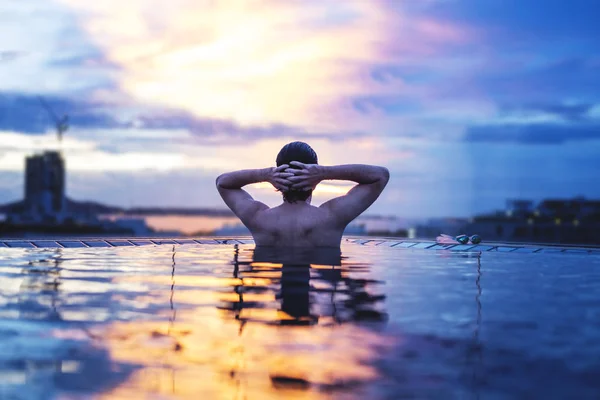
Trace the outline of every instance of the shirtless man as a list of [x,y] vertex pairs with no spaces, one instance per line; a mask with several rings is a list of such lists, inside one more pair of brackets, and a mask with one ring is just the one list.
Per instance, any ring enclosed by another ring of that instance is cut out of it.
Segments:
[[[389,171],[384,167],[356,164],[332,166],[318,165],[317,156],[313,149],[307,144],[302,142],[292,142],[283,147],[276,158],[276,166],[262,169],[250,169],[226,173],[219,176],[216,181],[217,189],[227,205],[251,232],[257,246],[298,247],[339,247],[343,233],[347,225],[369,207],[379,196],[389,180]],[[323,180],[348,180],[358,183],[346,195],[334,198],[317,207],[310,205],[314,188]],[[283,194],[283,203],[271,209],[263,203],[253,199],[242,187],[246,185],[259,182],[269,182]]]

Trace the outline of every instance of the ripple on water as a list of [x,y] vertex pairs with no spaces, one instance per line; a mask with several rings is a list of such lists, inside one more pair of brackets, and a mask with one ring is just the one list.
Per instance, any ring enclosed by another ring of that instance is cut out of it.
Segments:
[[161,396],[179,398],[263,398],[298,397],[388,398],[401,397],[434,398],[559,396],[577,393],[584,399],[600,390],[593,377],[600,369],[600,315],[596,310],[600,278],[598,257],[588,256],[458,253],[351,245],[344,246],[342,251],[274,251],[246,245],[173,245],[88,249],[0,249],[0,340],[4,350],[0,356],[0,390],[9,397],[59,396],[69,393],[111,398]]

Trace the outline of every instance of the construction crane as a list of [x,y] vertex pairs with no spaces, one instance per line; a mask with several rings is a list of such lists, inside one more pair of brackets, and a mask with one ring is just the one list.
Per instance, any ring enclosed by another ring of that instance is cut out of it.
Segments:
[[46,101],[40,96],[37,96],[42,106],[47,112],[53,121],[54,122],[59,144],[59,147],[62,143],[63,134],[67,131],[69,127],[68,122],[69,118],[66,114],[59,118]]

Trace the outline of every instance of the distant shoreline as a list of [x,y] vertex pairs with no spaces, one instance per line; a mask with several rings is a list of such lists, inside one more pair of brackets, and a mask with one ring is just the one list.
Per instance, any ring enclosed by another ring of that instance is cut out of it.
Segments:
[[[135,207],[129,208],[107,205],[101,203],[89,201],[78,201],[66,198],[66,208],[69,213],[81,215],[104,215],[108,214],[117,215],[174,215],[189,216],[193,215],[200,216],[230,217],[235,215],[228,209],[209,208],[203,207],[198,208],[176,207]],[[7,214],[24,212],[26,208],[25,203],[23,200],[0,205],[0,214]]]

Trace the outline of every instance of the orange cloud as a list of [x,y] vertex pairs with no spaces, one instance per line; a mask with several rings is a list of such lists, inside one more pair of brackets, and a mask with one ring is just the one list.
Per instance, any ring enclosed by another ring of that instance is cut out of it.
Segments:
[[369,75],[369,66],[386,61],[398,61],[416,54],[431,53],[432,43],[461,40],[461,30],[432,20],[415,20],[403,13],[397,2],[392,12],[384,2],[323,0],[318,2],[259,0],[217,2],[213,1],[174,0],[169,2],[144,0],[88,2],[61,0],[79,13],[82,26],[111,61],[120,67],[119,83],[122,90],[135,100],[184,109],[202,117],[230,119],[242,124],[286,123],[313,129],[338,129],[339,118],[334,109],[352,96],[403,90],[404,86],[400,80],[384,85],[373,81]]

